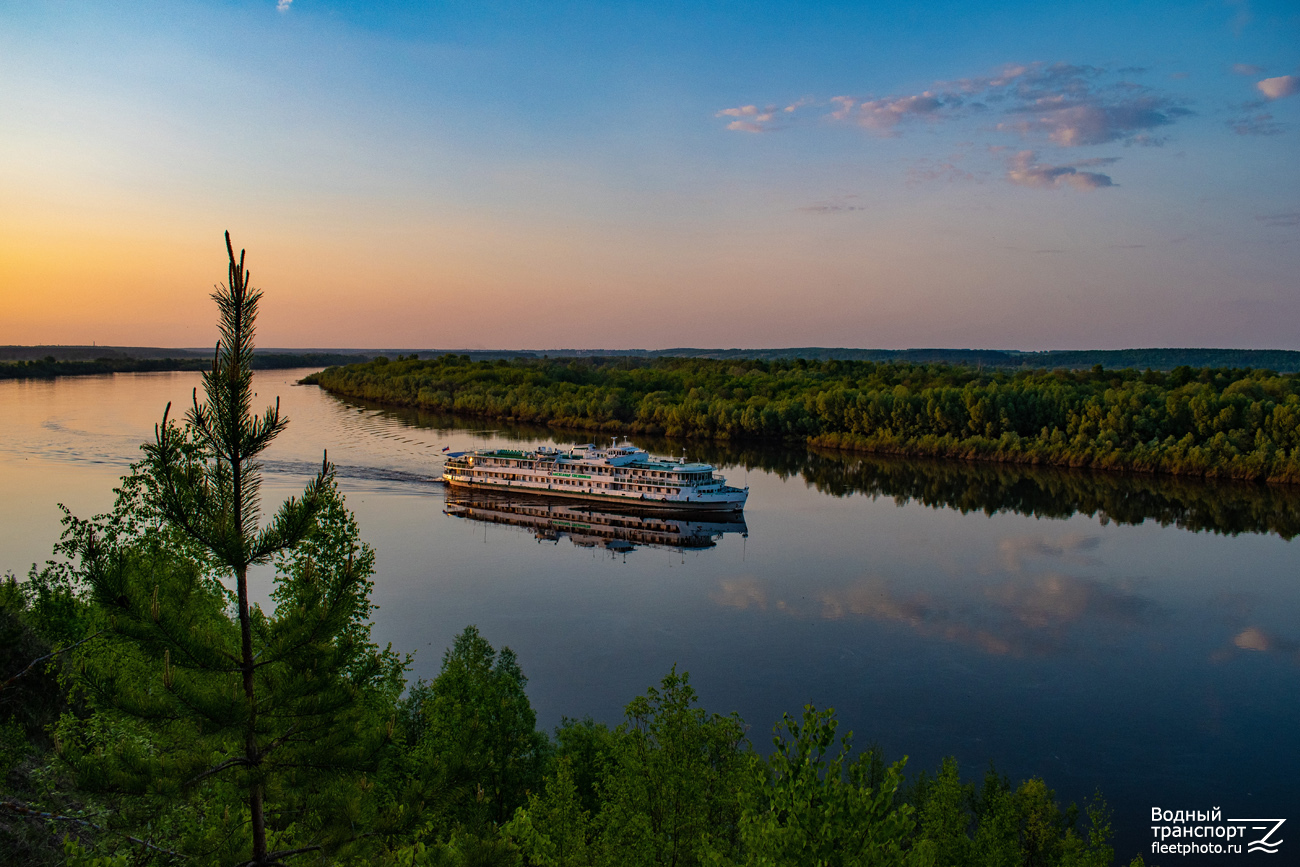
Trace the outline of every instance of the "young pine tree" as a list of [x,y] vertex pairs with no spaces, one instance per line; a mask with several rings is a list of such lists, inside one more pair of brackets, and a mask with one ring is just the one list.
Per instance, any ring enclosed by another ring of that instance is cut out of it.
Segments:
[[[66,752],[88,788],[193,805],[189,821],[177,821],[172,837],[184,852],[215,863],[273,864],[293,854],[354,847],[371,805],[366,772],[374,767],[402,684],[403,661],[369,643],[371,551],[358,540],[356,524],[342,503],[327,461],[299,498],[287,500],[264,527],[259,522],[259,456],[288,423],[275,404],[258,417],[251,412],[254,322],[261,293],[250,288],[242,251],[237,261],[227,233],[230,280],[212,295],[220,311],[220,336],[213,363],[182,427],[164,417],[137,476],[124,485],[115,514],[94,522],[73,522],[69,550],[79,554],[94,599],[104,613],[111,633],[102,650],[86,655],[82,685],[97,717],[68,736]],[[277,563],[272,613],[249,604],[249,567],[271,561]]]

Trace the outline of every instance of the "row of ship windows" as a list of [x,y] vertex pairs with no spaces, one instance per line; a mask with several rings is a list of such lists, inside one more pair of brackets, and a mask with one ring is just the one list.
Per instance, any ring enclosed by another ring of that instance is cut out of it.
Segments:
[[[547,481],[551,483],[574,486],[587,486],[606,487],[619,490],[671,493],[680,493],[682,488],[673,486],[614,484],[604,483],[578,479],[554,478]],[[484,471],[480,470],[476,475],[480,477],[484,476],[508,481],[513,480],[540,481],[534,477],[517,478],[514,474]]]
[[[644,471],[644,475],[656,478],[670,478],[678,482],[698,482],[711,480],[711,474],[703,473],[680,474],[663,471]],[[611,474],[626,475],[631,471],[627,469],[595,466],[591,467],[583,466],[583,470],[589,473],[607,475]],[[525,469],[543,468],[529,461],[521,461],[519,462],[507,462],[496,466],[518,467]],[[548,462],[536,462],[544,466],[559,466]]]
[[[674,478],[673,482],[677,484],[685,483],[689,486],[693,483],[697,484],[702,483],[707,483],[713,481],[711,474],[693,474],[693,475],[680,478]],[[480,467],[477,472],[496,477],[506,477],[506,474],[500,473],[496,473],[485,470]],[[598,473],[603,471],[599,468],[582,468],[588,470],[588,473]],[[622,471],[619,475],[625,475],[628,471]],[[646,475],[654,475],[652,472]],[[537,478],[535,477],[523,477],[526,478]]]

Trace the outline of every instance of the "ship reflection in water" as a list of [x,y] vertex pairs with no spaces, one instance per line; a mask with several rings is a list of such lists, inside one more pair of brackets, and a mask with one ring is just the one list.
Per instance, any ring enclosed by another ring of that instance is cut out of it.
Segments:
[[444,514],[481,522],[514,526],[534,533],[537,539],[555,542],[566,536],[576,546],[606,549],[616,553],[628,553],[640,546],[701,550],[714,547],[724,534],[735,533],[748,536],[743,513],[683,513],[661,511],[640,514],[614,512],[569,500],[559,500],[536,496],[513,496],[490,491],[462,491],[448,488]]

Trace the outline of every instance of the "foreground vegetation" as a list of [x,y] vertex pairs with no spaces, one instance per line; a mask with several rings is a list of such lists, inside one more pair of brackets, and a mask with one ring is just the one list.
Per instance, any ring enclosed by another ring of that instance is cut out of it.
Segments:
[[470,361],[450,354],[430,361],[401,357],[326,369],[306,380],[340,395],[429,410],[562,426],[589,431],[649,433],[707,440],[779,439],[806,442],[815,446],[888,454],[1093,468],[1300,484],[1300,375],[1280,375],[1270,371],[1178,368],[1170,372],[1122,370],[989,371],[956,366],[839,361],[721,361],[675,358]]
[[[129,864],[213,864],[545,865],[1110,865],[1109,820],[1100,800],[1083,811],[1060,807],[1048,785],[1036,778],[1015,785],[991,770],[977,783],[962,781],[955,760],[905,782],[905,759],[888,765],[874,747],[851,756],[851,734],[838,739],[833,714],[811,708],[777,726],[770,757],[759,756],[745,740],[743,721],[703,711],[685,674],[673,673],[628,705],[624,722],[613,728],[589,720],[566,719],[550,737],[536,730],[521,668],[508,648],[498,652],[471,626],[444,655],[440,676],[399,693],[405,662],[365,641],[335,643],[337,666],[314,674],[336,719],[287,713],[264,769],[267,858],[249,859],[252,815],[238,776],[211,772],[244,746],[202,711],[222,703],[219,685],[131,635],[153,617],[151,600],[133,627],[113,623],[125,606],[98,599],[74,569],[47,571],[3,589],[0,628],[28,653],[50,652],[49,639],[63,635],[57,663],[7,683],[0,769],[6,774],[0,816],[0,864],[124,867]],[[233,640],[239,626],[221,610],[220,593],[197,593],[174,609],[189,582],[165,580],[158,587],[158,624],[184,616],[192,629]],[[283,668],[263,681],[286,708],[306,698]],[[327,744],[281,747],[304,717]],[[282,576],[280,602],[269,618],[284,618],[300,582]],[[1,662],[8,672],[23,663],[19,653],[9,650]],[[330,545],[351,537],[354,527],[333,527]]]

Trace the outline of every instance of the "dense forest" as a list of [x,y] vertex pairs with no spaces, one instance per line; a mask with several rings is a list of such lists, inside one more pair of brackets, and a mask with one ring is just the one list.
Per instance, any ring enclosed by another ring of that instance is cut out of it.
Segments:
[[1178,367],[1173,370],[1004,370],[962,366],[851,361],[731,361],[681,358],[525,359],[474,362],[461,355],[425,360],[405,356],[327,369],[305,379],[339,395],[434,411],[550,425],[604,433],[637,432],[709,441],[782,440],[863,452],[1300,484],[1300,376],[1264,370]]

